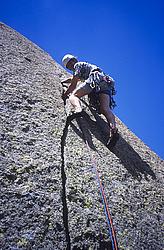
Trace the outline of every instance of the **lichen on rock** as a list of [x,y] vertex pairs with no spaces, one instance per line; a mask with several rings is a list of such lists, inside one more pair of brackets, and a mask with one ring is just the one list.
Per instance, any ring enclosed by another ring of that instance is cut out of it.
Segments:
[[[163,180],[163,161],[138,138],[117,118],[120,138],[115,148],[110,151],[105,145],[106,141],[106,123],[102,116],[93,113],[86,107],[86,116],[80,119],[73,119],[69,125],[63,146],[63,174],[65,181],[63,187],[61,170],[62,166],[61,152],[62,144],[61,140],[66,123],[66,117],[61,96],[62,91],[61,80],[71,76],[45,52],[27,39],[6,25],[0,23],[0,60],[1,64],[0,73],[0,138],[1,144],[0,155],[1,159],[0,176],[1,183],[0,204],[0,249],[111,249],[111,243],[108,233],[108,228],[104,212],[98,184],[92,166],[90,154],[94,156],[105,191],[110,212],[116,232],[119,248],[132,250],[145,249],[163,249],[162,242],[162,204],[163,192],[162,188]],[[67,224],[70,241],[68,246],[64,221],[64,211],[68,220]],[[89,153],[84,140],[84,132],[90,148]],[[63,204],[67,205],[67,211],[64,210]],[[61,195],[65,187],[65,196]]]

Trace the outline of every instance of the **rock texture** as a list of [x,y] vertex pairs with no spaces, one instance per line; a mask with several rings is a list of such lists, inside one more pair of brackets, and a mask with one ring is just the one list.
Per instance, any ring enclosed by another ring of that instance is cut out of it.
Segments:
[[[73,120],[70,124],[66,123],[66,117],[61,96],[62,90],[60,81],[69,76],[49,55],[24,37],[1,22],[0,27],[0,110],[0,138],[1,142],[0,155],[0,185],[1,189],[0,196],[0,249],[107,249],[111,249],[111,244],[108,234],[108,229],[98,185],[91,163],[91,154],[95,159],[105,191],[117,236],[119,249],[134,250],[142,249],[147,250],[163,250],[162,240],[163,172],[164,162],[139,139],[117,118],[120,135],[120,139],[116,147],[111,151],[105,146],[106,140],[106,123],[104,119],[85,107],[85,116]],[[89,143],[90,151],[86,148],[85,140]]]

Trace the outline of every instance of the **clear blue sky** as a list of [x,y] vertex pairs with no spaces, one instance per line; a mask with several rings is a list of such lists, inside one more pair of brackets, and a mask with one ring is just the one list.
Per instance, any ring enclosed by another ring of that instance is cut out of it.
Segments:
[[117,88],[117,106],[115,113],[127,126],[153,150],[164,159],[164,103],[163,99],[164,87],[164,78],[163,74],[164,58],[164,0],[140,0],[136,1],[128,0],[103,0],[99,1],[95,0],[24,0],[6,0],[1,2],[0,13],[0,20],[13,28],[34,42],[46,51],[59,63],[61,63],[61,59],[65,53],[72,53],[79,57],[80,60],[96,64],[115,79]]

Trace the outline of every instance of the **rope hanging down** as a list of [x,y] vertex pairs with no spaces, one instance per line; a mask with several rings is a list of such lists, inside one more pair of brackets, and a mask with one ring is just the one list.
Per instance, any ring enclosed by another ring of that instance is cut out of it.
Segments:
[[[96,179],[98,183],[100,191],[101,199],[102,197],[102,202],[104,206],[104,210],[108,226],[109,236],[111,240],[112,245],[112,249],[114,250],[118,250],[118,246],[116,238],[116,236],[112,220],[109,210],[107,201],[105,193],[102,182],[101,181],[97,167],[96,161],[91,152],[91,149],[88,143],[87,139],[85,135],[85,131],[81,123],[80,115],[79,116],[78,114],[77,119],[79,122],[80,127],[82,132],[84,141],[86,145],[87,146],[91,161],[92,165],[92,169],[93,168],[96,175]],[[85,114],[84,116],[82,115],[81,117],[85,117]]]
[[112,246],[113,250],[118,250],[118,246],[116,238],[116,236],[112,220],[109,210],[105,193],[102,183],[100,178],[99,173],[97,169],[97,165],[95,159],[94,159],[87,141],[86,139],[85,142],[90,153],[91,160],[93,169],[94,169],[100,190],[100,192],[102,200],[104,206],[104,210],[108,226],[109,234],[112,244]]

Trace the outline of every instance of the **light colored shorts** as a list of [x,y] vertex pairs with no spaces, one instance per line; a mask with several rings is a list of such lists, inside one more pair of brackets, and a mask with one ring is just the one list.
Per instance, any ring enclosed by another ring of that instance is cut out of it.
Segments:
[[[92,88],[89,83],[88,84],[85,80],[85,82],[81,82],[76,88],[73,92],[74,95],[78,90],[84,90],[88,93],[86,94],[90,94],[92,91],[96,91],[95,90],[95,88]],[[106,94],[111,95],[111,89],[110,84],[105,81],[101,81],[99,84],[100,90],[95,92],[97,92],[99,94],[103,93]]]

